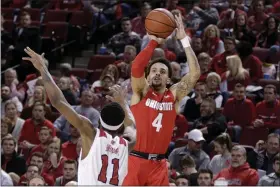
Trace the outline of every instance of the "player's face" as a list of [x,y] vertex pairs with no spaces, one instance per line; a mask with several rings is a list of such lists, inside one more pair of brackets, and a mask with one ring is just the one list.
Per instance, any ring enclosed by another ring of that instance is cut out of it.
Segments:
[[168,76],[168,67],[165,65],[161,63],[157,63],[153,64],[150,70],[149,76],[148,77],[148,81],[151,86],[155,89],[159,89],[163,87],[166,87],[167,84],[170,83],[170,78]]

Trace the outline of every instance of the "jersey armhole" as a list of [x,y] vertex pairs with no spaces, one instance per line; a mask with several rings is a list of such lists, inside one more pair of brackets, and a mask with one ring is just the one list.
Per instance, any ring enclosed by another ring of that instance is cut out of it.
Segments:
[[79,155],[79,161],[84,162],[89,156],[90,155],[92,154],[93,150],[93,146],[97,139],[98,137],[99,139],[100,133],[100,129],[96,128],[95,127],[96,131],[96,134],[94,139],[92,143],[89,151],[86,157],[82,159],[82,147],[80,152]]

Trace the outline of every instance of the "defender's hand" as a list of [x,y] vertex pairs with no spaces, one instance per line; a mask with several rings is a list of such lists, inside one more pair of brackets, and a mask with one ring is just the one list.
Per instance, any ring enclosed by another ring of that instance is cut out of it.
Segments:
[[33,66],[39,71],[41,71],[46,66],[45,63],[44,53],[41,55],[38,54],[28,47],[23,50],[31,57],[24,57],[21,59],[26,60],[32,62]]
[[110,95],[106,95],[106,98],[113,102],[115,102],[119,103],[124,104],[125,102],[127,91],[126,87],[124,90],[120,85],[115,85],[109,88],[112,94],[110,97]]

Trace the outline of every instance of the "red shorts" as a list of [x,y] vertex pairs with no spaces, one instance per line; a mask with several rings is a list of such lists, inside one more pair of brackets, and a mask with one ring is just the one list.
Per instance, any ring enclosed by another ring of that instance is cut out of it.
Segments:
[[169,186],[168,171],[166,160],[164,159],[158,161],[154,160],[149,160],[130,155],[128,161],[128,173],[124,180],[122,185],[125,186]]

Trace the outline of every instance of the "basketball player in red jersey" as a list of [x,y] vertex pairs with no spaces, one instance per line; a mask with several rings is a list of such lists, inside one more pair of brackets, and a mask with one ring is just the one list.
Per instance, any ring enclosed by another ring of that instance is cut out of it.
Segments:
[[176,37],[181,41],[186,53],[189,69],[189,73],[181,79],[181,81],[167,89],[167,86],[170,82],[172,72],[169,62],[165,59],[157,59],[151,62],[148,67],[147,80],[145,77],[145,68],[148,64],[156,47],[165,41],[154,36],[149,36],[151,40],[145,49],[139,53],[132,64],[132,77],[131,77],[133,93],[131,101],[131,110],[135,118],[137,129],[137,138],[135,146],[129,157],[128,170],[129,171],[124,181],[123,185],[132,186],[156,186],[160,185],[167,186],[169,185],[167,166],[165,158],[165,154],[170,142],[175,122],[176,112],[178,112],[178,104],[189,92],[194,86],[200,76],[200,68],[196,57],[187,38],[181,16],[175,16],[175,20],[177,25],[176,32]]

